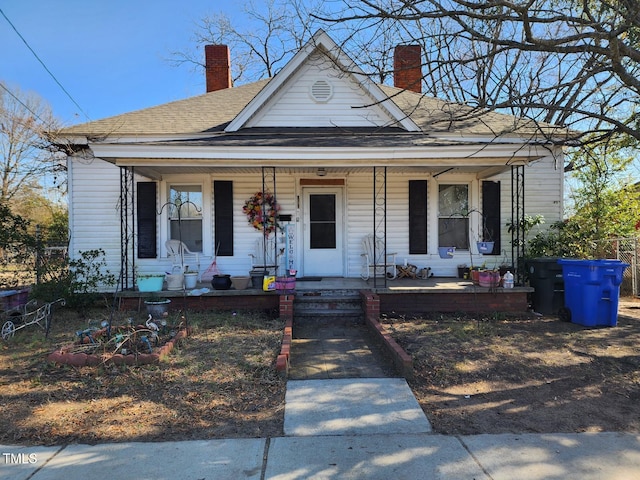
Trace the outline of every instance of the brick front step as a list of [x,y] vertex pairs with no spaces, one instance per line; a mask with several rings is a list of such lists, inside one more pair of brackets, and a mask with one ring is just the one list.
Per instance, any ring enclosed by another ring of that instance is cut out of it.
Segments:
[[333,324],[345,324],[362,323],[364,319],[361,298],[357,292],[338,292],[331,291],[312,295],[296,295],[294,302],[294,317],[297,324],[306,323],[315,323],[324,325]]

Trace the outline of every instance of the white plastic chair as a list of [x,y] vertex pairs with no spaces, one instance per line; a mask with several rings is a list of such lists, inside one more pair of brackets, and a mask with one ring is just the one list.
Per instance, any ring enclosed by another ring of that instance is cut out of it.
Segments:
[[195,270],[198,274],[198,281],[200,281],[200,260],[198,252],[191,252],[185,244],[178,240],[167,240],[165,244],[168,256],[171,260],[172,264],[172,269],[179,268],[181,273],[185,273],[185,267],[189,267],[189,270]]
[[[275,252],[276,238],[275,236],[265,237],[261,235],[256,241],[254,249],[254,253],[249,253],[252,269],[274,269],[278,264],[278,257],[281,255],[282,251]],[[274,251],[276,256],[274,260]]]
[[[374,235],[368,235],[363,238],[362,245],[364,252],[361,256],[363,260],[361,277],[364,281],[370,278],[370,271],[373,271],[373,275],[386,275],[390,279],[397,279],[397,274],[396,259],[397,253],[385,253],[384,242],[382,239],[376,238],[374,243]],[[375,247],[375,259],[374,256],[374,245]]]

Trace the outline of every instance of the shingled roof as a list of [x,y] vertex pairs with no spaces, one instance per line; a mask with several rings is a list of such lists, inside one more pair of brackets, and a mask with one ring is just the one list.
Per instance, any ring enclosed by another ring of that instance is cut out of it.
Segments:
[[[270,79],[266,79],[236,87],[217,91],[152,107],[73,126],[64,129],[59,133],[63,136],[81,136],[91,138],[110,136],[182,136],[223,133],[225,128],[260,91],[266,86]],[[541,127],[528,120],[522,121],[515,117],[494,112],[479,112],[469,107],[441,100],[391,86],[379,85],[398,107],[422,129],[422,133],[461,136],[499,136],[517,133],[529,135]],[[288,129],[276,129],[285,133]]]
[[[350,99],[358,104],[337,102],[342,114],[351,106],[359,108],[380,107],[375,115],[386,113],[388,123],[363,121],[361,126],[371,126],[367,134],[388,133],[389,127],[416,137],[446,138],[450,140],[473,141],[474,137],[483,137],[485,141],[492,141],[499,137],[519,137],[526,142],[533,140],[539,134],[557,133],[557,129],[549,125],[539,125],[532,121],[438,99],[407,89],[375,84],[342,50],[324,31],[320,30],[294,56],[275,77],[236,87],[225,88],[194,97],[66,128],[58,134],[63,138],[89,141],[118,140],[141,142],[196,139],[253,134],[250,119],[289,82],[295,82],[294,77],[305,63],[319,65],[309,60],[317,53],[329,60],[323,68],[339,77],[349,77],[361,90],[361,100]],[[320,129],[333,135],[353,135],[356,130],[337,125],[331,120],[317,125]],[[270,128],[273,135],[285,135],[293,133],[297,124]],[[330,118],[325,109],[323,116]]]
[[263,80],[237,87],[217,91],[111,117],[66,128],[61,131],[62,135],[80,135],[89,137],[109,135],[123,135],[127,136],[136,135],[178,135],[222,131],[225,127],[270,80]]

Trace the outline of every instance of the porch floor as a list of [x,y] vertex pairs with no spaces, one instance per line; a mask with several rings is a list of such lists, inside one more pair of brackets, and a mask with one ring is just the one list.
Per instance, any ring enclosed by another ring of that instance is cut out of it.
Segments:
[[[359,278],[327,277],[320,278],[313,277],[309,279],[301,278],[296,279],[295,291],[320,290],[367,290],[379,293],[427,292],[442,291],[461,292],[488,291],[488,288],[473,285],[472,281],[449,277],[432,277],[428,279],[414,279],[406,278],[391,280],[387,279],[385,287],[385,279],[380,277],[375,279],[371,278],[366,281]],[[191,296],[193,291],[197,296],[226,295],[264,295],[263,290],[249,287],[245,290],[236,290],[232,288],[228,290],[214,290],[209,283],[199,282],[195,290],[187,290],[186,294]],[[140,292],[132,290],[117,293],[122,297],[148,297],[152,295],[167,297],[182,297],[185,292],[181,290],[165,290],[153,293]],[[529,287],[515,287],[513,291],[534,291]],[[210,289],[207,293],[196,292],[204,288]]]
[[[526,295],[534,290],[530,287],[516,287],[509,290],[476,286],[469,280],[446,277],[434,277],[427,279],[416,279],[406,278],[391,280],[380,278],[365,281],[359,278],[347,278],[325,277],[326,278],[297,279],[294,292],[299,293],[311,291],[368,291],[379,295],[381,299],[381,311],[391,311],[402,312],[411,309],[418,311],[475,311],[483,304],[482,310],[498,310],[513,311],[527,311]],[[265,292],[260,288],[249,288],[245,290],[215,290],[207,283],[199,283],[195,290],[186,291],[180,290],[164,291],[153,293],[142,293],[134,290],[118,292],[121,309],[134,308],[141,309],[143,300],[151,296],[159,296],[175,300],[184,298],[185,302],[174,303],[201,310],[212,308],[278,308],[278,296],[276,292]],[[199,289],[209,289],[203,292]]]

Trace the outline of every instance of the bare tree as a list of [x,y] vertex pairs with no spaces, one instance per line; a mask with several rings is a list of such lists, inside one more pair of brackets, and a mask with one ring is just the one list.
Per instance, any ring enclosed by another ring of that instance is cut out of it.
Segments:
[[230,47],[232,58],[232,77],[234,84],[248,82],[275,75],[314,32],[314,20],[308,13],[313,7],[312,3],[301,0],[268,0],[264,2],[249,1],[243,5],[244,22],[239,27],[225,14],[215,13],[204,18],[198,23],[194,36],[196,49],[188,52],[173,52],[172,62],[177,65],[189,64],[198,69],[204,69],[203,58],[203,46],[207,44],[224,44]]
[[409,1],[342,0],[338,9],[334,3],[328,3],[324,13],[316,13],[316,18],[336,24],[370,39],[379,37],[381,28],[392,25],[407,43],[419,43],[425,51],[424,85],[428,94],[477,107],[478,111],[489,109],[507,110],[514,114],[536,120],[575,128],[589,134],[583,138],[593,141],[622,134],[640,140],[640,123],[637,111],[640,95],[640,2],[633,0],[432,0]]
[[56,130],[56,123],[49,108],[36,96],[23,94],[15,90],[9,90],[5,85],[0,83],[0,202],[10,206],[19,199],[23,199],[31,192],[41,193],[42,185],[41,181],[45,175],[63,171],[64,167],[60,164],[58,156],[48,139],[47,134]]

